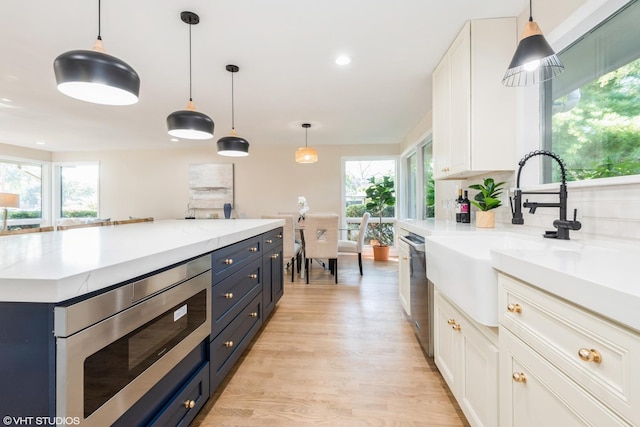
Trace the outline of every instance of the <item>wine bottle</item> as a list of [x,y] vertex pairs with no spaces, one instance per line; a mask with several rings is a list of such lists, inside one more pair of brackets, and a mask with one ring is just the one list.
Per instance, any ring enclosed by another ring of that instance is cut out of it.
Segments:
[[455,201],[456,222],[458,223],[461,222],[461,209],[463,200],[462,193],[463,190],[460,187],[458,190],[458,197]]
[[464,197],[461,204],[461,214],[460,212],[461,221],[459,222],[466,223],[470,223],[471,212],[470,211],[470,201],[468,198],[468,191],[464,190]]

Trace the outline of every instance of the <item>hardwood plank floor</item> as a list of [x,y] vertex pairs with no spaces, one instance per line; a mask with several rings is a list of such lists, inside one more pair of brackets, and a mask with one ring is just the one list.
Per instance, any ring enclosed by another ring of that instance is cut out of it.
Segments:
[[310,425],[351,426],[469,426],[434,364],[426,360],[401,307],[398,296],[397,257],[385,262],[377,262],[364,257],[364,277],[359,276],[356,257],[342,256],[340,260],[338,285],[334,284],[332,276],[315,263],[307,286],[299,277],[293,284],[285,277],[285,293],[268,323],[257,336],[234,370],[207,403],[192,425],[196,427],[229,426],[306,426]]

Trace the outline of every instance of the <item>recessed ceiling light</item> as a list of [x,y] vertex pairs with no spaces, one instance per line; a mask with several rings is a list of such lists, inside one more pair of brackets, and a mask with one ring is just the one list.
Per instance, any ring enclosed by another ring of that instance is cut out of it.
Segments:
[[36,145],[46,145],[46,143],[42,141],[36,141]]
[[173,142],[179,142],[179,139],[177,138],[171,138],[170,141]]
[[335,63],[338,65],[346,65],[350,63],[351,62],[351,58],[349,56],[345,55],[341,55],[336,58]]

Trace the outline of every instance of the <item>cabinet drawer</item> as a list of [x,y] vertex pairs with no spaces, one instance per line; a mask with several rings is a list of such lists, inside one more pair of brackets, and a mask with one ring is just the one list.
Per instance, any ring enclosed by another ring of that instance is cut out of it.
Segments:
[[500,274],[499,285],[500,323],[509,329],[568,376],[636,426],[640,424],[640,367],[637,362],[640,358],[640,336],[607,320],[544,292]]
[[210,348],[211,370],[211,391],[214,391],[230,371],[259,329],[262,324],[262,293],[259,293],[232,321],[211,343]]
[[283,237],[283,228],[278,228],[263,234],[263,247],[264,252],[266,252],[280,244],[281,244]]
[[261,258],[262,246],[262,236],[257,236],[217,250],[212,253],[212,279],[214,284],[219,282],[230,275],[239,270],[254,260]]
[[229,323],[262,289],[262,261],[258,259],[214,286],[212,289],[212,332],[211,337],[215,338]]
[[575,426],[629,426],[627,424],[576,384],[516,337],[504,329],[500,334],[500,387],[502,407],[501,427],[554,426],[570,427]]
[[180,391],[172,401],[166,406],[163,409],[159,415],[150,425],[153,426],[188,426],[206,402],[210,395],[209,388],[210,379],[209,362],[203,366]]

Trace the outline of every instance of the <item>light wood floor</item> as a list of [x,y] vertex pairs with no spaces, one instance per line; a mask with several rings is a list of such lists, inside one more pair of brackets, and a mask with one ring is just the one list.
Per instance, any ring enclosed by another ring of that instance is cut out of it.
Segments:
[[271,318],[227,379],[210,399],[192,425],[204,427],[221,426],[294,426],[324,425],[337,427],[348,426],[469,426],[434,364],[426,360],[400,305],[398,294],[397,259],[379,263],[365,257],[363,278],[358,274],[356,257],[345,256],[340,259],[338,286],[333,283],[333,277],[315,264],[307,286],[299,277],[294,284],[285,278],[285,292]]

